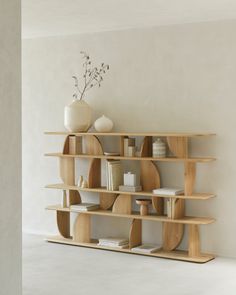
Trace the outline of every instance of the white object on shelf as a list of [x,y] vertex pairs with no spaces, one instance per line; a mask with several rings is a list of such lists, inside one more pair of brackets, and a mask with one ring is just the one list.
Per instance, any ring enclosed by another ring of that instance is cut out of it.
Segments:
[[119,191],[128,192],[138,192],[142,191],[142,186],[138,185],[139,186],[134,186],[120,185],[119,187]]
[[153,193],[159,195],[157,194],[162,195],[180,195],[184,193],[184,190],[179,188],[172,188],[165,187],[161,188],[155,189],[154,188]]
[[78,181],[78,187],[82,187],[83,180],[83,176],[81,174]]
[[113,123],[112,120],[103,115],[101,117],[97,119],[94,123],[94,128],[95,126],[96,131],[101,132],[107,132],[111,131],[113,127]]
[[88,188],[88,182],[85,180],[83,180],[82,183],[81,188]]
[[166,144],[159,138],[154,142],[153,143],[153,157],[159,158],[163,158],[166,157]]
[[143,253],[153,253],[160,249],[160,246],[152,244],[144,244],[139,246],[138,246],[131,249],[132,252]]
[[67,208],[67,197],[66,190],[63,190],[62,203],[62,208]]
[[65,107],[64,112],[64,125],[66,129],[70,132],[85,132],[91,127],[92,119],[92,108],[83,100],[74,99],[72,103]]
[[127,186],[137,186],[137,179],[136,174],[129,172],[128,173],[124,173],[124,185]]
[[135,149],[136,151],[135,146],[128,146],[128,157],[132,157],[135,156]]
[[82,212],[86,211],[90,211],[99,209],[99,204],[91,203],[81,203],[79,204],[75,204],[70,206],[70,209],[74,211]]

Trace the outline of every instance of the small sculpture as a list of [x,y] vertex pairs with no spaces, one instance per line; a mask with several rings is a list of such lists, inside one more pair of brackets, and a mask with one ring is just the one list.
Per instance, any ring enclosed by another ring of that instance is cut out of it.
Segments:
[[140,204],[140,215],[144,216],[147,215],[148,215],[148,205],[151,204],[151,200],[149,199],[136,199],[136,202],[139,206]]

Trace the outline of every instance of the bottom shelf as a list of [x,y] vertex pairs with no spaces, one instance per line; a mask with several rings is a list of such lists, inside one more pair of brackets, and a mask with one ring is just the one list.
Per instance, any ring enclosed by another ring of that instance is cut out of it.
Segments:
[[188,256],[188,252],[187,251],[177,250],[169,252],[165,251],[161,249],[154,253],[147,254],[145,253],[137,253],[133,252],[129,249],[113,249],[108,247],[100,246],[97,245],[97,241],[95,240],[89,243],[80,243],[76,242],[71,239],[62,237],[63,236],[51,236],[46,238],[46,241],[56,243],[71,245],[78,246],[93,248],[107,250],[126,253],[133,254],[149,256],[155,257],[166,258],[170,259],[186,261],[200,263],[204,263],[209,261],[215,258],[213,255],[209,254],[201,254],[201,256],[196,257],[192,257]]

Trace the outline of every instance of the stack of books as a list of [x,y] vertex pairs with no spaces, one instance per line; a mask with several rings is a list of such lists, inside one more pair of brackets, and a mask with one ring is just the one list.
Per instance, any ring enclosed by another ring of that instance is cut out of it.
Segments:
[[180,195],[184,193],[184,190],[179,188],[172,188],[165,187],[161,188],[155,189],[154,188],[153,193],[159,195],[157,194],[162,195]]
[[160,246],[152,244],[144,244],[139,246],[138,246],[131,249],[132,252],[143,253],[153,253],[160,249]]
[[95,210],[99,209],[99,204],[91,203],[81,203],[79,204],[75,204],[70,206],[70,209],[74,211],[81,212],[83,212]]
[[123,249],[128,247],[129,245],[129,241],[127,239],[123,238],[101,238],[100,240],[99,238],[99,243],[96,245],[101,246],[115,248],[119,249]]
[[121,185],[123,181],[122,169],[121,162],[118,160],[107,160],[106,168],[107,180],[107,190],[113,190],[111,191],[117,190],[119,189],[119,185]]

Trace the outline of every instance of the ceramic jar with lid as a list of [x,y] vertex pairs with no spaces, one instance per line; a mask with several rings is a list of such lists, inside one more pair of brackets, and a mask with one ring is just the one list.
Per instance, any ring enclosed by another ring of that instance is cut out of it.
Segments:
[[160,158],[162,158],[166,157],[166,144],[159,138],[154,142],[153,143],[153,157]]

